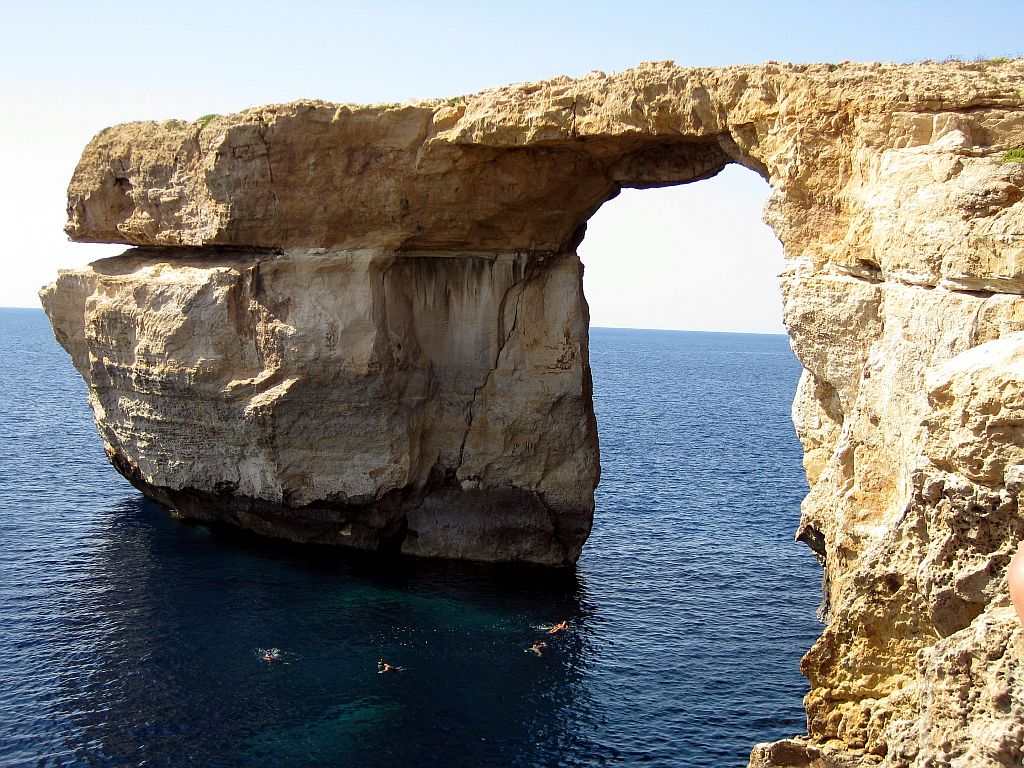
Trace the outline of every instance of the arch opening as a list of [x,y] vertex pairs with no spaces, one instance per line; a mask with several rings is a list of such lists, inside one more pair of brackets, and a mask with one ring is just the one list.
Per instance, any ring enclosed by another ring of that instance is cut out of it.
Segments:
[[577,250],[584,267],[584,291],[589,304],[592,326],[765,333],[785,333],[777,278],[784,266],[782,246],[769,227],[761,221],[761,212],[771,191],[765,181],[732,162],[704,183],[675,185],[657,189],[628,188],[604,205],[587,223],[587,233]]
[[584,267],[584,291],[590,305],[589,349],[601,460],[593,530],[578,565],[592,590],[591,600],[606,610],[604,662],[611,669],[650,669],[651,674],[614,681],[615,671],[594,672],[608,686],[593,686],[594,707],[615,707],[615,699],[637,700],[636,725],[649,733],[672,733],[672,743],[654,743],[670,760],[696,765],[744,762],[755,743],[792,737],[807,728],[801,699],[808,689],[798,662],[821,633],[816,617],[821,573],[815,558],[793,539],[807,487],[790,411],[801,369],[785,336],[777,277],[783,266],[782,247],[760,217],[769,189],[757,176],[732,163],[705,184],[625,191],[593,216],[578,252]]

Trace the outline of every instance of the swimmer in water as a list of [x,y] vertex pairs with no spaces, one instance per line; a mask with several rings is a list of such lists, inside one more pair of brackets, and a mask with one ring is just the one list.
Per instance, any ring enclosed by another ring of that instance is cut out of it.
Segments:
[[262,661],[270,663],[279,661],[281,657],[279,649],[275,648],[263,650],[261,658]]
[[378,670],[378,674],[382,674],[386,672],[395,671],[399,672],[403,670],[403,667],[395,666],[387,663],[382,659],[380,659],[377,666]]
[[569,626],[567,621],[563,621],[553,626],[548,630],[548,634],[552,635],[562,631],[568,630]]
[[542,654],[542,649],[548,647],[546,641],[536,641],[528,648],[524,650],[527,652],[532,652],[539,656],[543,655]]

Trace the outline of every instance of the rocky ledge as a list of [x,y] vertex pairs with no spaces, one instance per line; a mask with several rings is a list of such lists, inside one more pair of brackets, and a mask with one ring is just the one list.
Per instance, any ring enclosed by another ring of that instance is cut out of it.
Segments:
[[650,63],[626,72],[511,86],[444,101],[363,107],[303,101],[194,122],[133,123],[106,130],[89,143],[70,185],[68,232],[73,239],[137,245],[120,257],[62,273],[41,295],[56,334],[89,386],[90,403],[112,464],[144,493],[190,518],[225,520],[275,536],[426,555],[563,564],[574,563],[589,532],[599,468],[587,349],[588,318],[576,249],[590,215],[621,189],[697,182],[736,162],[765,177],[773,189],[765,217],[785,246],[784,317],[804,370],[793,411],[810,487],[798,533],[824,566],[823,634],[806,655],[808,734],[753,750],[751,766],[1019,766],[1024,738],[1024,633],[1009,607],[1004,570],[1024,530],[1024,168],[1010,151],[1024,146],[1024,61],[909,65],[782,65],[697,69]]

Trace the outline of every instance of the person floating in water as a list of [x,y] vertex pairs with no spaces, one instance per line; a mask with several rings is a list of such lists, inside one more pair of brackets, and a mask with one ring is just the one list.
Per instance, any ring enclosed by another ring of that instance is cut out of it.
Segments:
[[403,671],[405,669],[403,667],[392,665],[388,663],[384,662],[384,659],[379,659],[377,666],[378,674],[381,674],[394,671],[399,672]]
[[532,652],[539,656],[543,655],[541,650],[549,646],[545,641],[536,641],[528,648],[524,650],[527,652]]
[[281,653],[279,649],[275,648],[269,649],[261,649],[261,660],[267,663],[277,662],[281,660]]
[[553,635],[559,632],[563,631],[568,630],[569,626],[568,621],[563,621],[551,627],[548,631],[548,635]]

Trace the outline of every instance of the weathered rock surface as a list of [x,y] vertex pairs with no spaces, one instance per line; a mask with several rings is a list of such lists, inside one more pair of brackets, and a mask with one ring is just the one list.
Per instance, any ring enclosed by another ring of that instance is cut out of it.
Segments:
[[147,494],[192,517],[223,519],[275,535],[432,555],[561,563],[574,561],[589,531],[599,464],[587,356],[587,312],[575,250],[588,217],[620,188],[679,184],[706,178],[735,161],[762,175],[773,188],[765,216],[785,246],[784,307],[794,349],[805,369],[793,410],[810,486],[798,535],[817,553],[825,570],[822,636],[806,655],[808,734],[753,750],[751,766],[1012,766],[1024,758],[1024,631],[1008,606],[1005,567],[1024,530],[1024,164],[1002,162],[1007,149],[1024,146],[1024,61],[912,65],[780,65],[695,70],[654,63],[624,73],[512,86],[449,101],[361,108],[313,102],[260,108],[206,122],[135,123],[105,131],[87,147],[68,191],[71,238],[144,246],[81,270],[67,271],[41,294],[57,335],[87,382],[97,422],[114,465]]
[[590,530],[598,463],[586,344],[587,317],[580,286],[581,265],[574,254],[546,258],[525,254],[451,255],[361,251],[187,254],[142,248],[64,275],[42,293],[60,339],[90,383],[90,402],[113,465],[148,495],[190,518],[230,521],[253,530],[298,540],[427,555],[564,564],[574,562]]

